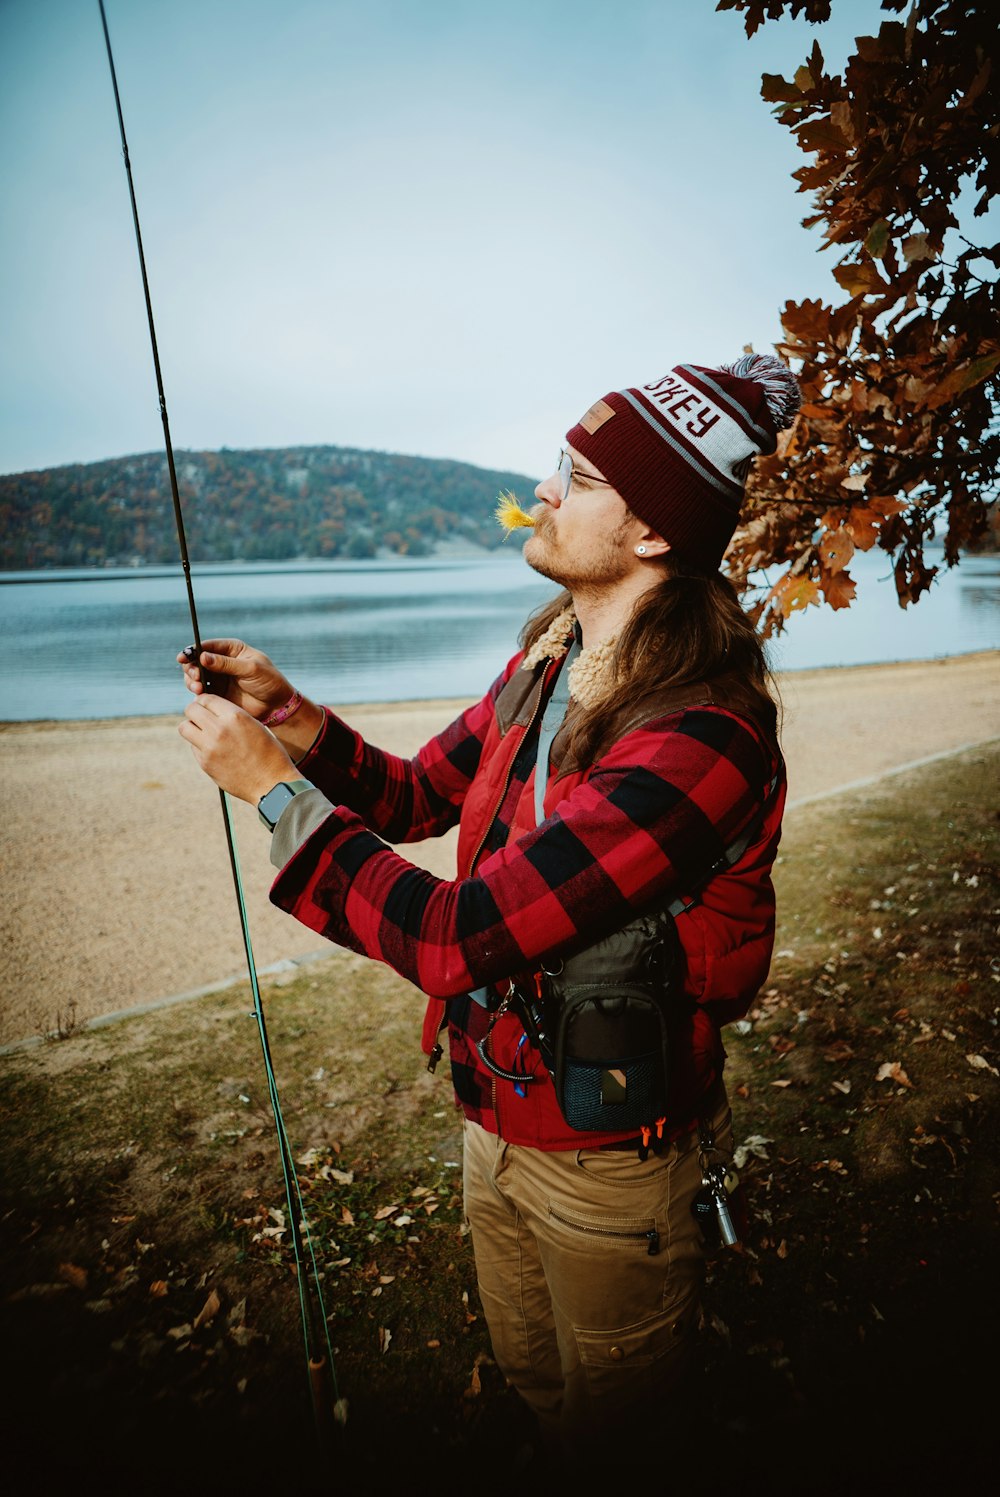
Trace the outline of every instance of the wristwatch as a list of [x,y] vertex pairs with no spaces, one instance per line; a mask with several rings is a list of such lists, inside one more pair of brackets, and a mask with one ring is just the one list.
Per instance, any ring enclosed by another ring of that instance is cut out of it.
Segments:
[[293,798],[301,792],[314,788],[308,780],[298,779],[290,782],[279,782],[261,798],[258,804],[258,811],[261,822],[272,832],[282,812]]

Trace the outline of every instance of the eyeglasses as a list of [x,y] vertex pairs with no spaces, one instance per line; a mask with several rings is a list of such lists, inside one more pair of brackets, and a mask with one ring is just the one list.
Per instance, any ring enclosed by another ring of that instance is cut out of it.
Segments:
[[572,454],[565,449],[560,449],[557,471],[562,490],[561,499],[565,501],[575,480],[585,486],[594,486],[601,485],[611,487],[610,481],[575,468]]

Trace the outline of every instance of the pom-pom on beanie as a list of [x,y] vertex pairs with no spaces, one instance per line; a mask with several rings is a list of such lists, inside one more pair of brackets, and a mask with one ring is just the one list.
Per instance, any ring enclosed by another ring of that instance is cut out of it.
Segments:
[[605,394],[567,433],[567,442],[589,460],[620,494],[632,512],[659,533],[683,561],[706,571],[716,570],[738,523],[750,461],[757,455],[775,452],[777,432],[791,425],[802,401],[798,383],[789,369],[775,356],[750,354],[717,369],[681,363],[657,381]]

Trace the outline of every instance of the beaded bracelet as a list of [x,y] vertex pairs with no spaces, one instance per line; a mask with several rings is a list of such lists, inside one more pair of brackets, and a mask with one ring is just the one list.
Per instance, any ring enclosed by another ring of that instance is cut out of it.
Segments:
[[261,720],[264,726],[270,727],[283,723],[289,718],[301,707],[303,700],[302,694],[297,690],[293,690],[292,696],[281,706],[273,710]]

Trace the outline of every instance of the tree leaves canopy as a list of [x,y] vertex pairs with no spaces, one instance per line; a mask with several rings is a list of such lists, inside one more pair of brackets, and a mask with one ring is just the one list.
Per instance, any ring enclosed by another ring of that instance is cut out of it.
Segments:
[[[972,220],[981,219],[1000,186],[1000,100],[996,10],[990,0],[915,0],[904,20],[884,20],[876,37],[859,36],[842,75],[829,73],[817,41],[792,80],[764,73],[761,93],[810,160],[793,174],[814,205],[803,226],[822,226],[825,245],[840,255],[833,272],[844,300],[787,302],[781,317],[784,339],[778,346],[803,385],[803,409],[772,457],[757,460],[748,490],[747,516],[726,557],[730,574],[742,585],[757,570],[782,563],[784,575],[757,592],[754,608],[765,633],[778,629],[793,611],[823,600],[836,609],[850,605],[855,585],[846,568],[854,551],[878,546],[891,554],[900,605],[919,599],[937,573],[925,560],[925,543],[941,536],[948,567],[995,526],[1000,450],[997,414],[1000,389],[1000,245],[973,242],[956,213],[972,195]],[[747,35],[786,13],[818,23],[830,17],[830,0],[720,0],[717,9],[743,11]],[[900,14],[907,0],[883,0],[882,10]]]

